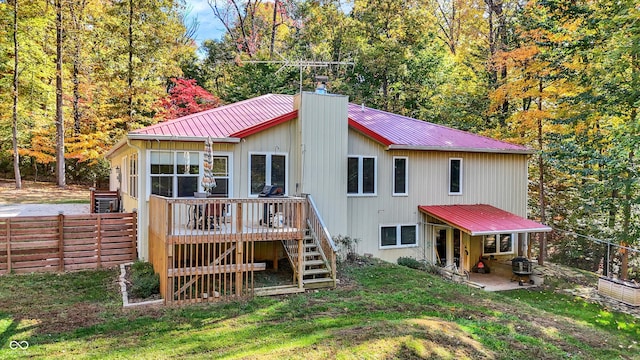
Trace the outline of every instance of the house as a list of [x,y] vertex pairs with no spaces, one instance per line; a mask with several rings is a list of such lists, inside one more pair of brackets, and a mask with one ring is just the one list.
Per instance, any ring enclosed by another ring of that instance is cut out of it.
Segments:
[[[156,217],[150,204],[158,196],[178,207],[170,211],[173,220],[167,220],[168,228],[187,227],[198,200],[193,195],[202,190],[204,143],[208,137],[212,139],[215,186],[211,193],[226,222],[237,221],[233,232],[244,232],[249,221],[273,229],[267,216],[283,211],[259,196],[265,185],[278,185],[287,196],[297,199],[310,194],[321,225],[314,231],[360,239],[355,250],[392,262],[405,256],[445,265],[455,264],[470,271],[480,257],[509,258],[526,253],[528,233],[550,231],[549,227],[527,219],[527,160],[532,151],[524,147],[387,112],[349,103],[346,96],[305,92],[296,96],[269,94],[132,131],[107,154],[112,169],[111,189],[121,189],[123,210],[137,209],[139,218],[138,257],[149,260],[154,255],[150,248],[154,231],[151,226]],[[274,253],[274,263],[290,247],[295,255],[295,245],[273,243],[276,249],[253,248],[254,255]],[[292,208],[285,216],[291,220],[310,214],[296,204],[283,204]],[[250,201],[261,202],[250,210]]]

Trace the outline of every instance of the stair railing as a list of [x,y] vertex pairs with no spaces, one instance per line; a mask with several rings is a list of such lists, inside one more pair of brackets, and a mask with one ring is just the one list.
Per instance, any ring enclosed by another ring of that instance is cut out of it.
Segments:
[[308,207],[307,215],[308,217],[307,221],[313,235],[314,234],[319,245],[328,263],[328,267],[332,278],[335,284],[337,275],[336,266],[337,248],[323,220],[311,195],[306,195]]

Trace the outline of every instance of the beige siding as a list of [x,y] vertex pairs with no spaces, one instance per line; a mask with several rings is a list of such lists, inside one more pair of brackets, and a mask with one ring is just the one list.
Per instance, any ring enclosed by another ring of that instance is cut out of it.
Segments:
[[[526,155],[421,151],[387,151],[385,147],[353,130],[349,130],[349,155],[365,155],[377,157],[377,197],[348,197],[349,235],[360,239],[358,253],[369,253],[388,261],[396,261],[399,256],[409,256],[429,259],[433,251],[431,244],[424,244],[425,234],[431,239],[430,227],[421,225],[424,219],[418,209],[418,205],[453,204],[489,204],[518,215],[526,217],[527,201],[527,178]],[[379,250],[379,225],[418,224],[419,242],[418,247]],[[407,156],[409,172],[408,196],[392,196],[393,172],[393,156]],[[453,158],[463,158],[463,170],[462,195],[448,195],[448,179],[449,159]]]
[[251,153],[287,154],[287,182],[285,190],[289,196],[299,193],[299,181],[297,177],[299,158],[299,142],[296,135],[296,119],[250,136],[242,140],[239,144],[235,144],[234,155],[234,193],[235,197],[248,197],[250,180],[249,177],[249,157]]
[[303,93],[301,99],[299,129],[302,141],[301,148],[301,171],[302,193],[311,194],[325,223],[329,229],[332,236],[347,234],[347,212],[346,185],[348,129],[348,118],[347,114],[348,98],[344,96]]
[[[129,166],[128,161],[129,157],[133,154],[138,154],[138,197],[134,198],[129,193],[130,189],[126,186],[121,193],[122,207],[123,211],[130,212],[135,208],[138,213],[138,241],[137,245],[138,255],[141,258],[147,258],[148,251],[147,234],[147,215],[148,211],[145,203],[144,188],[144,176],[140,175],[142,171],[145,160],[144,152],[139,153],[137,148],[125,145],[110,156],[109,159],[111,165],[110,180],[110,184],[111,190],[116,190],[118,186],[114,169],[117,165],[122,168],[123,159],[127,158],[126,172],[122,171],[122,183],[128,183],[128,170]],[[131,143],[136,146],[142,146],[141,141],[132,141]]]

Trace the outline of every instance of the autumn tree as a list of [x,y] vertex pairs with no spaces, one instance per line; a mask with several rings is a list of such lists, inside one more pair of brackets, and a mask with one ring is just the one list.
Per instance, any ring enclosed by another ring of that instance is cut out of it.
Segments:
[[[531,172],[537,176],[535,183],[538,188],[532,189],[532,193],[537,194],[537,213],[541,222],[548,223],[547,188],[560,184],[561,175],[546,166],[549,160],[549,137],[563,129],[556,123],[566,112],[563,105],[563,99],[574,93],[577,88],[571,79],[571,63],[561,45],[572,40],[573,30],[580,25],[581,20],[577,15],[576,9],[545,7],[534,1],[528,3],[521,15],[517,30],[517,45],[512,51],[500,50],[492,57],[496,68],[507,69],[501,83],[491,94],[491,111],[502,116],[507,115],[502,129],[498,128],[501,133],[511,133],[509,140],[529,146],[537,150],[535,165]],[[547,234],[540,234],[538,262],[542,265],[546,261],[547,243]],[[507,109],[504,104],[509,104]]]
[[109,138],[118,138],[128,130],[152,124],[155,117],[157,100],[167,94],[164,85],[169,77],[182,75],[178,64],[186,54],[193,51],[189,44],[184,44],[182,37],[185,29],[179,17],[180,6],[177,2],[169,0],[157,1],[144,0],[117,2],[106,10],[105,23],[96,34],[110,46],[98,48],[96,55],[101,66],[96,72],[102,86],[96,89],[95,101],[104,107],[103,120],[111,122],[106,130],[110,132]]
[[[2,21],[0,26],[5,29],[0,36],[0,50],[6,57],[0,60],[0,117],[0,137],[8,139],[0,143],[0,150],[12,155],[15,175],[16,157],[18,160],[17,165],[22,167],[30,162],[35,168],[36,160],[31,151],[32,129],[53,124],[51,116],[55,97],[53,85],[54,79],[53,45],[51,28],[49,20],[54,19],[52,8],[47,1],[10,2],[0,2],[0,16],[8,21]],[[12,8],[18,5],[18,18],[12,19],[15,13]],[[4,128],[5,124],[16,124]],[[4,147],[11,143],[11,148]],[[25,172],[24,167],[19,172]],[[15,43],[19,44],[16,50]],[[16,63],[15,56],[19,59]],[[16,25],[17,31],[13,30]]]
[[[637,45],[640,41],[640,9],[635,1],[622,1],[614,3],[594,3],[588,29],[591,43],[598,43],[597,47],[592,47],[583,54],[591,57],[595,63],[587,69],[585,79],[590,86],[589,96],[583,97],[586,103],[593,105],[601,116],[599,124],[605,135],[600,144],[600,155],[607,161],[602,161],[602,184],[607,190],[609,201],[604,198],[602,202],[608,209],[609,227],[615,240],[623,247],[631,245],[637,247],[640,234],[640,227],[638,221],[640,214],[635,206],[640,200],[638,181],[640,176],[637,165],[637,149],[640,144],[640,140],[637,135],[640,131],[638,108],[640,96],[640,50]],[[620,277],[626,279],[628,275],[628,251],[622,249],[620,253]]]
[[172,85],[167,97],[161,101],[160,106],[165,110],[157,115],[164,120],[168,120],[177,118],[202,111],[214,108],[219,106],[219,99],[201,87],[197,85],[195,79],[181,79],[171,78]]

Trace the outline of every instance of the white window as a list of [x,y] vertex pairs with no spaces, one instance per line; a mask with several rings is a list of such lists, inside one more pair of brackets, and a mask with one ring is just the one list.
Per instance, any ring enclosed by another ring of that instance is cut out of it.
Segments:
[[408,157],[393,157],[394,172],[393,175],[393,196],[408,196]]
[[195,192],[199,191],[200,167],[200,161],[201,157],[199,152],[181,151],[150,151],[150,193],[167,197],[193,197]]
[[463,177],[462,162],[462,158],[449,158],[449,195],[462,195],[462,181]]
[[377,171],[376,157],[358,156],[349,156],[348,159],[347,184],[347,193],[350,195],[376,195],[377,183],[376,177]]
[[286,181],[288,172],[287,165],[287,154],[265,153],[250,153],[249,168],[250,169],[249,174],[249,193],[252,195],[258,195],[266,185],[276,185],[282,187],[283,191],[287,194],[287,185]]
[[129,156],[128,177],[128,185],[129,195],[133,198],[138,198],[138,158],[137,154],[132,154]]
[[210,194],[216,197],[229,197],[230,193],[230,167],[229,156],[215,155],[213,157],[213,169],[212,167],[213,176],[215,180],[216,186],[210,190]]
[[417,246],[417,225],[413,224],[409,224],[405,225],[400,225],[380,226],[380,249],[388,248],[409,247]]
[[512,254],[514,251],[514,234],[496,234],[494,235],[488,235],[484,236],[483,241],[483,255],[487,255]]

